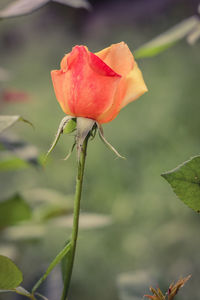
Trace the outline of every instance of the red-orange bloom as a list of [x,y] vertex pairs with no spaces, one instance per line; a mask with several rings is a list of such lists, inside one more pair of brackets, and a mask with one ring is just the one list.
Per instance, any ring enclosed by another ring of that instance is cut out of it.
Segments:
[[85,46],[75,46],[70,53],[65,55],[61,62],[61,70],[52,70],[51,74],[54,88],[57,99],[65,113],[71,116],[78,117],[83,117],[93,119],[99,123],[105,123],[109,122],[115,118],[121,109],[129,103],[135,100],[147,91],[141,72],[136,63],[133,56],[128,47],[124,42],[112,45],[95,54],[91,53]]

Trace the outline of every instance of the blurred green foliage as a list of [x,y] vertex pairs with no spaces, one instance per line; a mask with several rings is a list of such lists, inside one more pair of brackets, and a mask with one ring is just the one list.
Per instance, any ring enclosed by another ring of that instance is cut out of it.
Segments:
[[[104,125],[104,135],[128,160],[115,160],[113,154],[108,151],[97,136],[89,145],[82,203],[82,211],[110,214],[114,222],[109,227],[80,231],[77,254],[70,299],[78,299],[115,300],[118,293],[116,279],[120,273],[133,273],[139,270],[152,274],[151,278],[158,282],[161,289],[165,290],[172,279],[192,273],[192,279],[176,299],[184,299],[197,300],[199,293],[200,259],[199,216],[178,200],[160,174],[184,161],[193,154],[198,154],[200,149],[199,130],[199,113],[200,109],[199,94],[199,55],[200,45],[190,46],[184,41],[158,57],[138,62],[150,91],[141,98],[122,110],[118,117],[111,123]],[[13,130],[27,142],[35,145],[41,153],[46,153],[52,141],[59,122],[64,116],[55,98],[50,76],[50,70],[59,68],[59,63],[64,54],[70,51],[75,44],[86,44],[91,51],[97,51],[113,43],[125,40],[133,51],[150,39],[183,19],[184,13],[176,7],[171,9],[171,13],[154,16],[151,25],[122,24],[116,21],[107,30],[103,30],[103,21],[99,23],[88,14],[84,19],[83,14],[72,9],[66,10],[56,5],[49,8],[44,8],[33,15],[16,20],[12,19],[2,22],[0,27],[1,57],[1,67],[9,70],[13,75],[10,82],[5,84],[24,91],[30,95],[32,101],[4,105],[2,109],[3,114],[21,114],[35,125],[35,132],[24,126],[18,126]],[[66,163],[62,160],[73,143],[74,135],[62,135],[62,137],[44,170],[32,168],[1,174],[0,188],[2,199],[20,190],[26,192],[37,187],[54,189],[69,196],[74,193],[74,187],[76,158],[74,153]],[[59,251],[70,234],[70,230],[48,224],[41,242],[15,240],[17,249],[14,258],[20,262],[20,267],[25,275],[24,286],[28,288],[42,275],[52,259]],[[51,293],[59,288],[59,280],[52,281],[45,293],[51,299]],[[148,291],[149,281],[145,291],[142,284],[141,296]],[[7,242],[3,236],[2,245]],[[10,299],[5,294],[2,299]],[[126,300],[125,296],[120,296],[122,300]]]

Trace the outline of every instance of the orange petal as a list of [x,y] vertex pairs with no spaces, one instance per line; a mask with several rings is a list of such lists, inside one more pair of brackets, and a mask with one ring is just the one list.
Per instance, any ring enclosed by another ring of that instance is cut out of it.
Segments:
[[66,93],[65,89],[64,91],[65,83],[67,78],[66,77],[66,73],[65,73],[61,70],[53,70],[52,72],[51,70],[51,75],[53,84],[56,97],[61,107],[66,114],[71,115],[72,115],[72,112],[70,110],[67,102],[66,99],[68,96]]
[[121,104],[120,109],[127,105],[129,103],[135,100],[148,91],[141,72],[136,62],[135,62],[133,70],[130,72],[126,78],[126,82],[127,88],[126,93]]
[[125,77],[122,78],[118,86],[114,100],[112,104],[107,111],[104,112],[97,120],[100,124],[109,122],[111,121],[117,116],[121,109],[129,103],[135,100],[143,94],[148,90],[143,79],[142,73],[138,67],[136,62],[135,62],[133,70]]
[[109,47],[104,49],[101,51],[96,53],[97,56],[101,59],[111,68],[117,73],[123,76],[127,75],[132,69],[134,64],[134,59],[132,54],[128,47],[124,42],[119,42],[121,43],[114,44]]
[[89,52],[85,46],[76,46],[69,55],[67,55],[61,63],[64,73],[61,69],[60,73],[53,73],[52,78],[54,82],[54,86],[58,101],[65,112],[70,111],[70,115],[80,117],[84,117],[94,119],[96,120],[100,114],[101,114],[110,107],[113,101],[116,90],[121,77],[108,66],[99,58],[95,55]]
[[121,79],[116,92],[114,99],[109,108],[105,111],[98,117],[97,122],[101,124],[106,123],[111,121],[116,117],[120,110],[120,107],[126,92],[127,87],[126,83],[126,79],[125,77]]

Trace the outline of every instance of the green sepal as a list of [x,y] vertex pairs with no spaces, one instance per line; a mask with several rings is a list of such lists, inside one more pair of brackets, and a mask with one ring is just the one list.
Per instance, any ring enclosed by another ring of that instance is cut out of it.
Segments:
[[72,118],[74,119],[69,120],[65,126],[64,125],[63,132],[65,134],[69,134],[75,131],[76,129],[76,119]]
[[101,125],[97,123],[96,123],[98,127],[98,129],[99,135],[104,144],[112,151],[116,154],[117,157],[122,159],[126,159],[125,157],[121,156],[117,150],[108,142],[104,136],[103,129]]
[[79,117],[77,117],[77,131],[76,138],[77,150],[78,162],[80,158],[80,154],[82,150],[82,148],[84,141],[89,133],[92,129],[95,124],[96,124],[95,120],[87,118]]
[[49,155],[53,150],[57,144],[61,135],[63,132],[63,131],[67,124],[73,117],[69,116],[65,116],[61,121],[54,140],[51,146],[46,155],[43,163],[45,164]]

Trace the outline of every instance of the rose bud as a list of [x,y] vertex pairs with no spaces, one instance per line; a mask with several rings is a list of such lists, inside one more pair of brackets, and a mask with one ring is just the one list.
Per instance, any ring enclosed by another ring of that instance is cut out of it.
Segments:
[[121,109],[129,103],[135,100],[147,91],[147,89],[141,72],[137,65],[131,52],[125,43],[121,42],[104,49],[94,54],[90,52],[86,46],[75,46],[70,53],[65,55],[61,62],[61,70],[52,70],[51,74],[54,88],[57,99],[64,112],[68,115],[75,117],[80,117],[92,119],[100,124],[110,122],[117,116]]

